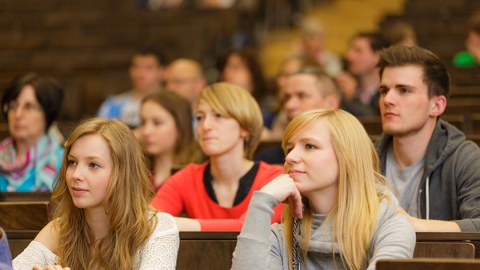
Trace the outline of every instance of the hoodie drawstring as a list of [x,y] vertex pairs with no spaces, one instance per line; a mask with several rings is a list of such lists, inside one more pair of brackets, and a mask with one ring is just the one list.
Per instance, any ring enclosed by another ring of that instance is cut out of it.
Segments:
[[429,220],[429,210],[430,206],[429,199],[429,176],[428,178],[427,176],[425,185],[426,197],[426,219]]

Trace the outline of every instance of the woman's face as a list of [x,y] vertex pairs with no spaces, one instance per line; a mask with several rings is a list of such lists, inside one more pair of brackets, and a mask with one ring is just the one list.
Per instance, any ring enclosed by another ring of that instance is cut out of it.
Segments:
[[322,119],[307,126],[289,139],[286,145],[287,154],[285,161],[285,170],[294,181],[300,193],[310,199],[319,196],[337,193],[337,187],[339,171],[339,167],[337,157],[330,139],[329,129],[326,120]]
[[222,76],[222,80],[229,83],[243,87],[251,93],[253,92],[253,84],[251,75],[249,70],[245,62],[241,58],[241,57],[236,54],[231,54],[228,58]]
[[66,179],[70,194],[72,198],[74,205],[79,208],[91,210],[95,209],[99,209],[103,210],[103,203],[107,195],[108,186],[110,181],[113,170],[113,162],[110,148],[102,136],[95,134],[81,136],[73,144],[67,158],[67,163]]
[[153,156],[157,156],[169,153],[174,153],[177,142],[179,136],[174,117],[163,107],[156,102],[148,99],[142,106],[140,112],[141,121],[140,132],[140,137],[145,146],[147,153]]
[[211,157],[223,155],[229,153],[235,152],[243,155],[244,138],[249,134],[241,128],[239,123],[233,118],[222,115],[214,110],[206,101],[200,99],[196,111],[196,118],[198,122],[197,129],[197,135],[200,146],[205,155]]
[[18,142],[24,142],[30,144],[34,144],[45,134],[46,124],[45,115],[43,110],[35,95],[34,88],[29,85],[24,86],[16,100],[13,100],[8,103],[8,123],[10,135]]

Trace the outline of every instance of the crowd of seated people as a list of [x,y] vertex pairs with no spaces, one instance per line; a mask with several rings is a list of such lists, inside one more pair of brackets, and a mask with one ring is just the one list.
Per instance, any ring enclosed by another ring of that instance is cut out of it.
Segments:
[[[30,73],[13,80],[2,96],[2,113],[7,122],[10,136],[0,143],[0,191],[50,191],[54,212],[53,218],[20,255],[13,259],[13,269],[45,269],[56,264],[61,269],[175,269],[179,244],[179,231],[240,231],[231,269],[289,269],[314,268],[322,263],[327,269],[374,269],[378,259],[412,258],[415,245],[415,232],[480,232],[480,148],[455,127],[441,119],[447,105],[450,88],[450,78],[445,66],[435,54],[406,41],[390,39],[391,47],[380,33],[359,33],[352,37],[343,68],[336,56],[322,49],[324,30],[319,23],[305,23],[299,47],[280,66],[274,89],[269,88],[254,50],[232,50],[219,60],[219,75],[216,81],[207,81],[202,64],[194,59],[179,58],[169,63],[155,50],[140,50],[132,56],[129,72],[133,90],[106,98],[97,115],[77,124],[64,144],[51,129],[62,103],[64,88],[54,79]],[[380,117],[383,132],[374,144],[357,117],[366,116]],[[281,144],[257,152],[261,139],[281,140]],[[0,241],[5,233],[0,228]]]

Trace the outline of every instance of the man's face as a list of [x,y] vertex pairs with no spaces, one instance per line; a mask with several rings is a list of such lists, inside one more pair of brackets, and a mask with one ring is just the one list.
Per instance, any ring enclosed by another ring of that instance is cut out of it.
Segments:
[[297,115],[304,111],[314,109],[330,109],[328,105],[325,101],[325,99],[320,88],[322,86],[315,76],[307,74],[297,74],[289,77],[287,83],[287,87],[285,88],[284,103],[284,109],[289,121],[293,119]]
[[166,86],[168,90],[176,93],[183,96],[194,103],[198,94],[202,89],[204,85],[200,72],[192,65],[186,62],[173,62],[168,68],[166,74]]
[[378,54],[372,50],[368,39],[363,37],[358,37],[352,40],[351,44],[346,56],[348,63],[348,68],[351,73],[357,76],[361,76],[375,71],[376,66],[378,62]]
[[158,61],[155,56],[151,55],[135,55],[132,59],[131,65],[129,71],[130,76],[134,89],[137,91],[145,93],[159,86],[163,78],[163,69]]
[[423,69],[419,66],[415,65],[405,65],[407,66],[391,67],[385,68],[381,79],[380,92],[381,93],[379,102],[382,120],[382,125],[384,133],[394,136],[404,136],[418,133],[431,121],[436,122],[436,116],[434,112],[436,96],[430,98],[428,94],[428,88],[423,79],[424,73]]

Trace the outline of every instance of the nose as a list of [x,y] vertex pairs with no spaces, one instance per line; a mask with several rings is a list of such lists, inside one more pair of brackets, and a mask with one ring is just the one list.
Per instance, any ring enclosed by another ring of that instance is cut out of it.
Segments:
[[211,129],[212,127],[212,120],[210,116],[209,115],[205,115],[203,119],[199,124],[199,125],[203,131],[206,131]]
[[151,129],[151,124],[149,124],[148,122],[144,124],[141,128],[141,132],[142,136],[147,136],[151,133],[152,127]]
[[298,163],[300,161],[300,157],[298,152],[297,147],[294,147],[294,148],[290,150],[290,152],[286,155],[285,160],[285,165]]
[[294,111],[298,106],[298,102],[297,98],[293,97],[290,97],[285,103],[284,105],[285,111],[290,112],[290,111]]
[[72,170],[72,178],[76,181],[82,181],[83,179],[83,174],[81,166],[80,167],[77,163],[77,166],[73,167]]
[[384,105],[393,105],[395,101],[396,96],[395,91],[391,90],[387,91],[385,91],[387,92],[383,94],[382,93],[380,102],[383,102]]
[[24,111],[24,107],[23,106],[19,106],[15,108],[14,111],[14,116],[17,118],[23,115]]

